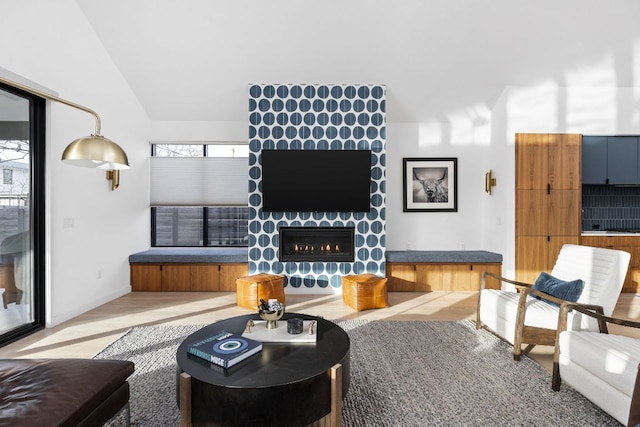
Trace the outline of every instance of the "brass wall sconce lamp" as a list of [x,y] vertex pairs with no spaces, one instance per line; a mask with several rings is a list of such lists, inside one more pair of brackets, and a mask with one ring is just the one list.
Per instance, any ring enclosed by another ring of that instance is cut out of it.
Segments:
[[88,108],[13,81],[0,77],[0,82],[52,101],[58,102],[66,105],[86,112],[94,116],[96,121],[95,129],[95,133],[88,136],[79,138],[73,141],[67,146],[63,152],[61,160],[66,163],[77,166],[92,168],[102,169],[107,171],[106,178],[111,181],[111,189],[114,190],[119,187],[119,170],[129,168],[129,164],[127,156],[125,152],[119,145],[100,134],[101,128],[101,122],[100,118],[96,112]]
[[490,170],[486,173],[485,178],[485,190],[490,196],[492,193],[492,188],[497,185],[496,184],[496,180],[497,179],[492,176],[492,170]]

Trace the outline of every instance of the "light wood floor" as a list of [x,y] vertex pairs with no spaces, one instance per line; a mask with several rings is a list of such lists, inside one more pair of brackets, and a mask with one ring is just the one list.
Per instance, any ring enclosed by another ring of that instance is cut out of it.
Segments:
[[[193,324],[207,324],[226,318],[250,313],[251,311],[237,306],[235,292],[132,292],[55,327],[45,329],[0,349],[0,358],[90,358],[134,326]],[[358,312],[343,304],[341,296],[319,295],[287,295],[287,312],[295,312],[321,316],[333,320],[358,318],[396,320],[454,320],[475,319],[477,292],[390,292],[389,297],[390,308]],[[640,294],[622,294],[614,312],[614,316],[626,319],[640,320]],[[537,346],[529,355],[547,369],[551,368],[553,347]],[[617,329],[613,324],[611,332],[640,337],[640,331],[627,328]]]

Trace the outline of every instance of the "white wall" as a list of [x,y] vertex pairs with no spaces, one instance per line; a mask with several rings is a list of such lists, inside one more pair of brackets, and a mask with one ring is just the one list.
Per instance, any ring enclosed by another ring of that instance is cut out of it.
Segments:
[[[95,121],[91,115],[54,102],[49,107],[47,142],[47,216],[49,220],[47,234],[49,263],[47,285],[48,325],[56,324],[130,291],[128,254],[148,248],[149,237],[148,188],[148,120],[133,94],[105,51],[74,0],[32,0],[25,2],[5,2],[0,20],[0,49],[3,68],[53,91],[60,97],[94,109],[102,118],[102,134],[120,144],[127,152],[132,168],[121,172],[121,186],[117,191],[111,191],[104,171],[69,166],[60,161],[61,153],[70,141],[94,132]],[[73,227],[63,227],[64,222],[73,222]]]

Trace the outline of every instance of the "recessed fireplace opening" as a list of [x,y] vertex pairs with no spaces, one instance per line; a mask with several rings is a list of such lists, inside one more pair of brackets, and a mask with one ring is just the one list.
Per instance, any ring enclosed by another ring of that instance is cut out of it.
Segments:
[[279,258],[280,262],[295,261],[336,262],[353,262],[355,257],[354,245],[354,227],[280,227],[279,232]]

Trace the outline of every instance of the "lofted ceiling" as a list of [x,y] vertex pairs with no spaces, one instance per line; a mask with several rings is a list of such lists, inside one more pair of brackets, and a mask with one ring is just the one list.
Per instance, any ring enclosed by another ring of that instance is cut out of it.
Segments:
[[640,2],[630,0],[352,0],[76,0],[79,6],[152,121],[244,121],[247,116],[249,83],[385,84],[387,88],[387,118],[389,122],[446,122],[462,116],[470,120],[484,120],[505,87],[546,85],[565,86],[635,86],[640,76]]

